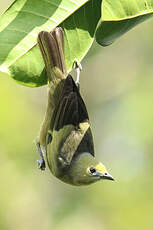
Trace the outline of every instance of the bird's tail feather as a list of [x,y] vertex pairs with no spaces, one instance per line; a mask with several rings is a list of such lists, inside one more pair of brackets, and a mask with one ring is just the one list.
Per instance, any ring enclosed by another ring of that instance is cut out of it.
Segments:
[[59,96],[61,93],[63,88],[64,82],[67,76],[66,71],[64,55],[64,33],[62,29],[63,28],[57,27],[50,33],[46,31],[41,31],[38,35],[38,40],[37,38],[38,43],[45,65],[48,78],[49,82],[48,98],[48,102],[45,115],[44,120],[41,127],[39,137],[41,146],[45,146],[46,144],[46,138],[48,134],[48,130],[52,131],[51,130],[52,121],[55,110],[59,102]]
[[62,29],[63,28],[57,27],[50,33],[46,31],[41,31],[38,35],[38,44],[43,57],[49,81],[51,81],[57,76],[57,72],[56,71],[62,72],[61,76],[64,78],[66,77],[66,70],[64,54],[64,33]]

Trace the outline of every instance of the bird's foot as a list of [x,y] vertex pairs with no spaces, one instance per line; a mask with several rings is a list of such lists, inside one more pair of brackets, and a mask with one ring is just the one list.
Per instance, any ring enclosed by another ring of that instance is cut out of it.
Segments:
[[74,63],[76,71],[77,76],[76,77],[76,82],[75,82],[78,88],[79,88],[79,84],[81,83],[79,83],[80,77],[80,73],[82,69],[82,67],[81,62],[80,64],[76,58],[75,57]]
[[38,164],[38,168],[44,171],[46,167],[45,158],[44,160],[44,155],[46,155],[46,148],[42,146],[40,146],[40,143],[38,139],[36,139],[36,144],[38,151],[40,155],[40,158],[42,159],[38,160],[37,159]]
[[43,172],[46,168],[45,160],[43,159],[39,159],[41,160],[37,160],[38,164],[38,168],[42,170]]

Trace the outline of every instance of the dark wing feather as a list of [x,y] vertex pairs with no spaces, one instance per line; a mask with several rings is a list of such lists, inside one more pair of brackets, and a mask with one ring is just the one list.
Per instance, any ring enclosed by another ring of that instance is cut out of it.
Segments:
[[58,130],[62,128],[63,126],[68,125],[73,125],[76,127],[80,126],[79,125],[79,123],[89,120],[88,114],[87,111],[85,104],[73,79],[71,76],[72,75],[68,75],[65,81],[64,86],[59,99],[59,103],[54,114],[54,129]]

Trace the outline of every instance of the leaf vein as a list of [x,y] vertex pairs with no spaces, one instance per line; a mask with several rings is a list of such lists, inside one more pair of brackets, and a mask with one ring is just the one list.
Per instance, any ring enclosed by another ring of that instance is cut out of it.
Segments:
[[41,14],[38,14],[32,11],[20,10],[19,13],[23,12],[24,13],[28,13],[33,15],[36,16],[44,18],[54,22],[55,23],[59,24],[58,23],[58,22],[55,18],[51,17],[51,18]]
[[78,5],[78,3],[76,1],[72,0],[69,1],[73,3],[76,5]]
[[54,2],[50,3],[52,2],[46,0],[42,0],[47,3],[48,3],[48,4],[56,7],[66,11],[69,12],[71,11],[67,8],[63,6],[59,5]]

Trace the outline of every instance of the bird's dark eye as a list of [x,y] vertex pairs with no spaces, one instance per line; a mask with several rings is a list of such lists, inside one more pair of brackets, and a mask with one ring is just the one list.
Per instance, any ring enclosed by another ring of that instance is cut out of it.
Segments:
[[92,167],[89,169],[92,174],[96,172],[96,169]]

